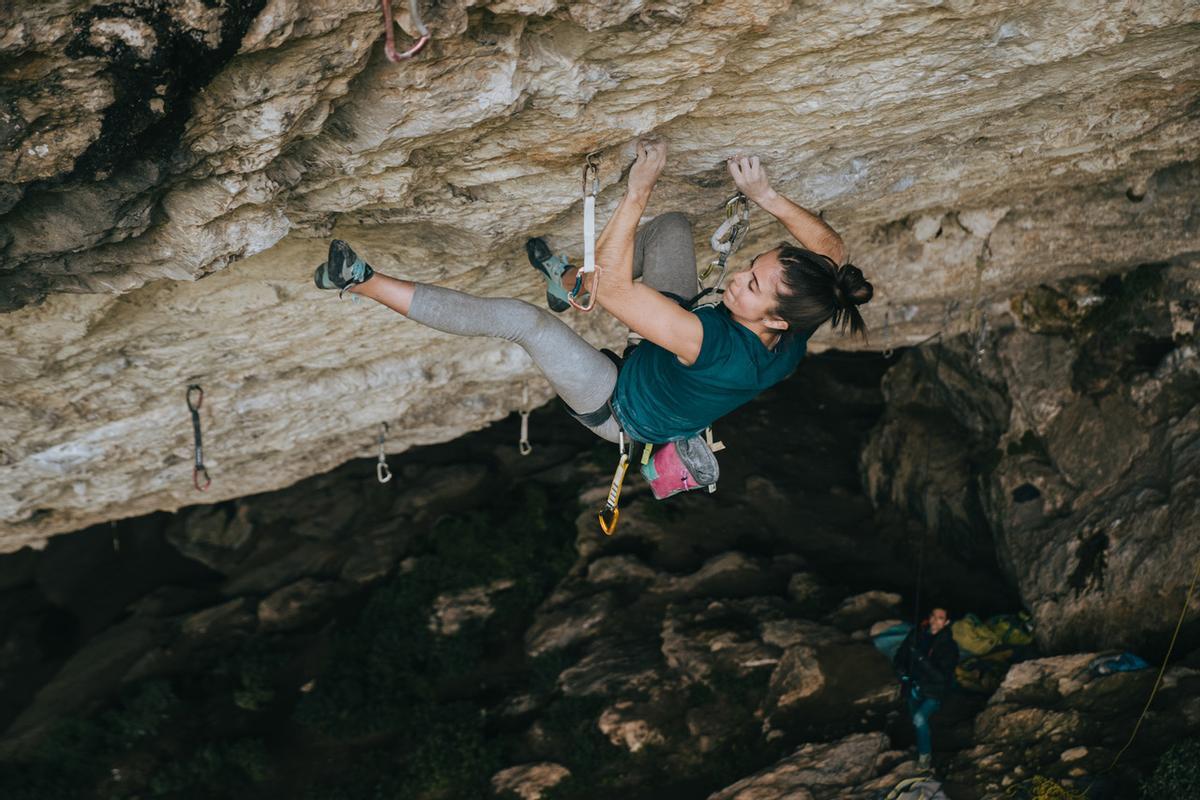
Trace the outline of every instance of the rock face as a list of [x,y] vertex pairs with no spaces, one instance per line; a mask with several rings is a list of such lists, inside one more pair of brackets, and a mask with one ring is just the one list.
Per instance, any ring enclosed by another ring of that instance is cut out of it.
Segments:
[[[535,403],[550,393],[515,347],[490,341],[457,342],[401,321],[385,309],[340,303],[312,289],[309,277],[333,234],[350,239],[378,268],[471,291],[536,299],[540,294],[520,248],[527,234],[543,233],[569,252],[579,253],[579,172],[585,153],[601,153],[601,221],[620,198],[620,174],[636,137],[650,133],[669,139],[674,153],[650,212],[684,209],[695,224],[700,255],[730,187],[721,159],[742,150],[762,154],[779,189],[830,218],[878,289],[869,314],[875,347],[911,344],[940,329],[959,332],[970,325],[949,309],[981,308],[1054,277],[1105,272],[1200,250],[1196,221],[1200,11],[1190,1],[865,3],[842,9],[795,2],[530,2],[455,0],[425,9],[434,40],[418,58],[396,66],[381,57],[379,3],[282,0],[115,4],[74,0],[55,4],[8,4],[0,13],[0,308],[0,337],[0,550],[9,551],[94,522],[278,488],[373,451],[380,421],[392,423],[387,451],[455,437],[515,410],[525,381]],[[189,382],[205,386],[205,452],[214,486],[201,497],[190,486],[191,432],[183,395]],[[784,234],[759,212],[737,267]],[[613,344],[622,332],[595,314],[570,321],[595,342]]]
[[[597,795],[758,800],[876,800],[917,774],[907,713],[892,666],[868,638],[908,612],[903,556],[884,515],[874,519],[857,483],[858,454],[882,411],[879,378],[905,369],[873,355],[814,358],[802,373],[731,416],[723,426],[722,489],[656,501],[634,477],[615,536],[601,535],[593,511],[607,491],[607,466],[593,459],[591,436],[565,415],[537,410],[532,420],[559,442],[526,459],[516,455],[515,420],[439,447],[418,449],[393,459],[394,481],[379,485],[372,460],[355,462],[283,490],[55,537],[43,551],[0,555],[0,796],[76,797],[119,775],[123,795],[159,792],[174,763],[192,764],[179,791],[209,796],[497,797],[591,800]],[[1046,657],[1030,650],[1019,663],[997,662],[999,690],[989,695],[954,692],[933,721],[937,779],[922,786],[925,799],[1006,800],[1037,774],[1080,791],[1100,778],[1096,797],[1130,797],[1167,743],[1200,734],[1200,649],[1170,664],[1137,738],[1115,771],[1107,768],[1141,716],[1156,670],[1099,675],[1093,651]],[[229,752],[218,747],[249,730],[261,746]],[[961,610],[997,594],[986,588],[953,597]],[[784,451],[766,476],[759,455],[769,445]],[[73,716],[78,730],[92,733],[56,738],[55,729]],[[487,473],[490,492],[477,492],[477,474]],[[44,792],[38,777],[61,782]]]
[[863,476],[875,501],[904,505],[936,531],[931,546],[950,549],[967,558],[996,559],[1012,580],[1035,619],[1039,643],[1048,650],[1142,646],[1162,635],[1178,614],[1200,555],[1200,353],[1195,322],[1200,304],[1198,271],[1154,265],[1102,281],[1081,279],[1039,287],[1013,297],[1013,315],[997,329],[946,341],[941,348],[910,351],[885,378],[884,391],[893,401],[862,457]]

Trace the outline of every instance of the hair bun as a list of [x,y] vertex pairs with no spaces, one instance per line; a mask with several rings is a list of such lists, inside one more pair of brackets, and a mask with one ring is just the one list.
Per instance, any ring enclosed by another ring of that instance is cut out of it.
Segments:
[[870,301],[873,296],[873,285],[866,280],[862,272],[857,266],[848,263],[839,268],[836,280],[838,297],[844,307],[849,308],[851,304],[856,305],[861,305]]

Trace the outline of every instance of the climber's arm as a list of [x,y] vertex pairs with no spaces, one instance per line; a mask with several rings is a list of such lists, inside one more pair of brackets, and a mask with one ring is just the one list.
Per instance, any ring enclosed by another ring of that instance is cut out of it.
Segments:
[[652,288],[633,280],[634,243],[638,224],[644,212],[654,185],[665,161],[666,147],[659,143],[638,143],[636,162],[630,172],[626,193],[598,239],[596,257],[600,278],[597,302],[615,317],[635,332],[673,353],[685,364],[692,364],[699,355],[703,336],[702,324],[697,316],[687,311]]
[[728,168],[739,190],[758,205],[778,219],[804,248],[827,256],[839,266],[846,262],[846,248],[839,234],[821,218],[793,202],[772,188],[758,157],[737,157],[728,160]]

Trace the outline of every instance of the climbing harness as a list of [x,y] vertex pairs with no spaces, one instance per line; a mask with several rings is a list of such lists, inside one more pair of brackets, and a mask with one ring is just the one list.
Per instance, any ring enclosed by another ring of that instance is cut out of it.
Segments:
[[606,536],[612,536],[616,529],[619,517],[619,499],[625,477],[630,461],[624,432],[620,431],[619,439],[620,458],[612,480],[605,504],[598,516],[599,523],[602,531]]
[[530,412],[528,394],[528,386],[524,385],[522,393],[522,405],[519,412],[521,421],[520,436],[518,447],[519,451],[522,456],[526,456],[530,455],[532,451],[532,447],[529,441],[528,427]]
[[[199,411],[203,402],[204,393],[202,388],[197,384],[192,384],[187,387],[186,398],[192,421],[194,437],[194,455],[193,484],[198,491],[206,491],[211,484],[211,479],[203,461],[201,427]],[[197,399],[193,402],[193,392],[197,392]],[[200,479],[201,474],[204,478],[204,482],[201,486]]]
[[[595,263],[595,202],[599,190],[598,171],[598,153],[591,153],[586,156],[583,171],[582,189],[584,204],[584,231],[583,235],[584,255],[584,265],[578,270],[574,287],[568,294],[568,302],[575,308],[584,312],[590,312],[595,306],[598,295],[600,276]],[[584,275],[595,273],[587,303],[582,304],[576,300],[582,294]]]
[[398,62],[412,58],[421,50],[430,39],[430,35],[419,13],[418,0],[409,0],[409,7],[410,17],[413,25],[420,34],[420,36],[410,49],[401,53],[396,53],[394,41],[394,27],[391,6],[391,0],[382,0],[382,5],[385,29],[385,55],[389,61]]
[[391,480],[392,475],[386,461],[386,456],[385,447],[386,437],[389,427],[386,422],[381,422],[378,438],[378,445],[379,449],[376,469],[377,479],[380,484],[384,484]]

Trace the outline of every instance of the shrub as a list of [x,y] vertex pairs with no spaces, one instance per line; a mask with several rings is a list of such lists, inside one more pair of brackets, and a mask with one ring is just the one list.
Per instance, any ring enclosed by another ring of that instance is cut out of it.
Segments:
[[1193,798],[1200,797],[1200,739],[1192,739],[1178,742],[1164,752],[1151,776],[1141,784],[1141,795],[1145,800],[1167,798]]

